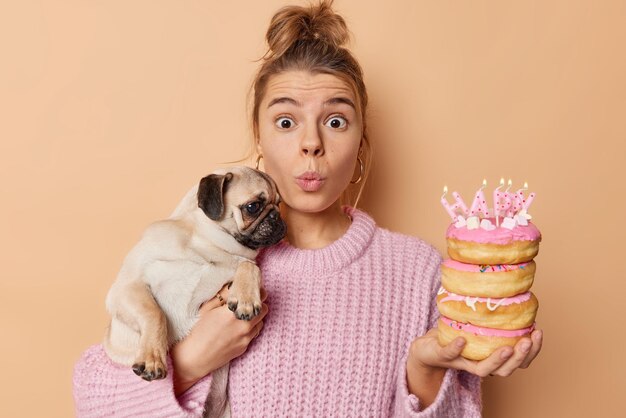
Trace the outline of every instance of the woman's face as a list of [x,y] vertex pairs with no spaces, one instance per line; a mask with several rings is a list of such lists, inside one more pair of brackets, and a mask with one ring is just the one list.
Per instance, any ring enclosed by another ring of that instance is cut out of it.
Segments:
[[356,110],[356,98],[348,85],[337,77],[327,74],[314,74],[304,71],[289,71],[272,76],[268,82],[265,95],[259,106],[259,151],[263,156],[264,171],[276,181],[283,201],[288,207],[305,212],[318,212],[326,209],[334,203],[349,184],[354,172],[357,155],[362,137],[362,123],[360,115]]

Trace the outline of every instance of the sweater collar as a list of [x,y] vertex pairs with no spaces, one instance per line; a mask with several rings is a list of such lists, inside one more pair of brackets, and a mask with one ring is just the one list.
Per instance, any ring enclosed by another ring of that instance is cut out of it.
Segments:
[[352,223],[342,237],[325,247],[317,249],[299,249],[288,243],[286,239],[275,245],[261,251],[257,260],[264,271],[282,271],[301,272],[305,274],[322,274],[340,270],[361,256],[370,243],[374,235],[376,228],[375,222],[367,213],[352,207],[344,206],[343,210],[352,218]]

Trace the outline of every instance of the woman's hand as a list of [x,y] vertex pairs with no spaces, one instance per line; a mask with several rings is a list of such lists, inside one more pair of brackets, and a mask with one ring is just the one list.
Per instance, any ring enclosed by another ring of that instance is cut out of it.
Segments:
[[438,344],[438,328],[433,328],[423,336],[417,338],[412,342],[409,352],[407,363],[407,380],[409,391],[418,397],[423,407],[430,405],[434,400],[439,390],[445,370],[449,368],[463,370],[482,377],[489,376],[509,376],[519,368],[527,368],[538,354],[541,349],[542,341],[542,330],[534,330],[529,338],[521,338],[514,347],[501,347],[484,360],[480,361],[469,360],[460,356],[466,341],[460,336],[447,345],[443,347]]
[[445,369],[450,368],[467,371],[473,374],[483,377],[490,375],[509,376],[519,368],[527,368],[541,350],[542,340],[542,330],[534,330],[529,338],[521,338],[514,347],[505,346],[498,349],[488,357],[481,361],[468,360],[460,356],[466,341],[460,336],[444,347],[439,345],[437,335],[437,328],[433,328],[423,336],[416,339],[412,342],[409,357],[408,364],[412,364],[417,367],[437,369]]
[[[261,311],[258,315],[249,321],[237,319],[224,303],[228,298],[228,288],[226,284],[218,293],[221,297],[221,301],[217,296],[205,302],[201,307],[199,313],[200,317],[188,336],[173,346],[170,352],[174,369],[174,389],[177,396],[185,391],[203,377],[244,353],[252,340],[258,336],[263,326],[263,320],[268,311],[268,305],[263,302]],[[265,301],[267,297],[266,289],[261,288],[261,300]]]

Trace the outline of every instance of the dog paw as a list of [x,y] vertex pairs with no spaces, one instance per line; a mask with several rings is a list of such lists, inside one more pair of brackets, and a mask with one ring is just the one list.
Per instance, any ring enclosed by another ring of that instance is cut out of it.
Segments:
[[233,313],[234,311],[236,317],[241,320],[250,320],[259,314],[261,310],[261,303],[260,299],[256,300],[252,299],[239,299],[233,296],[228,298],[228,307]]
[[167,373],[167,368],[165,364],[165,354],[159,352],[155,351],[139,359],[133,364],[132,369],[135,374],[147,381],[149,381],[166,378]]

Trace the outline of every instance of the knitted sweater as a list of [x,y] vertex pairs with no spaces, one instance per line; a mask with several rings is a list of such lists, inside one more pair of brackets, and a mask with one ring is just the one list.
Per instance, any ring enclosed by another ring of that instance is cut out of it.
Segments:
[[[348,230],[340,239],[321,249],[297,249],[284,241],[261,252],[258,257],[270,310],[264,321],[263,329],[244,354],[231,362],[229,381],[229,399],[233,417],[444,417],[481,417],[480,379],[476,376],[451,369],[446,371],[442,385],[434,402],[422,410],[419,399],[408,391],[406,376],[406,359],[411,341],[435,325],[437,317],[435,299],[440,282],[439,275],[440,256],[434,248],[419,239],[392,232],[376,226],[371,217],[357,209],[346,207],[353,220]],[[166,379],[146,382],[134,375],[130,368],[116,365],[108,359],[100,344],[88,349],[75,366],[73,381],[76,409],[78,417],[123,416],[169,417],[200,417],[211,382],[210,373],[178,398],[173,393],[171,361],[168,357],[169,372]]]

